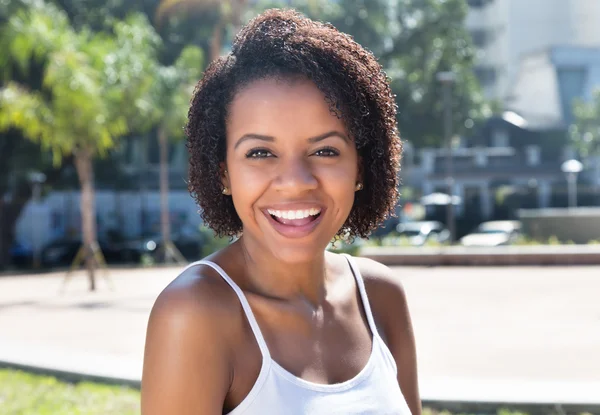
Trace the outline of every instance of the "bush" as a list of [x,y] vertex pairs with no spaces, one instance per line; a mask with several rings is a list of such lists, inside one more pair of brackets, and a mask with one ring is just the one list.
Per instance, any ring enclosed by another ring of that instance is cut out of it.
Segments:
[[201,225],[199,229],[201,234],[203,235],[202,253],[201,256],[203,258],[210,255],[215,252],[227,246],[235,240],[228,237],[220,237],[216,236],[215,232],[206,225]]
[[354,256],[358,255],[361,247],[365,245],[366,241],[358,238],[351,242],[339,239],[336,239],[328,245],[327,250],[332,252],[339,253],[345,253]]
[[[415,247],[416,245],[411,244],[410,239],[406,237],[400,235],[396,232],[392,232],[382,237],[374,237],[364,241],[362,246],[373,247]],[[434,239],[427,239],[422,246],[431,247],[439,247],[449,245],[449,242],[440,242]]]

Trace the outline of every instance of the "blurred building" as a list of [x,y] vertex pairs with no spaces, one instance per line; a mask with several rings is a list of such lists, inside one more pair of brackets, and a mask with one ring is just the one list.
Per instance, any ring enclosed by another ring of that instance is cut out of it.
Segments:
[[[155,132],[146,135],[124,138],[121,146],[111,155],[110,160],[97,160],[95,164],[95,179],[98,238],[105,241],[109,234],[118,234],[125,238],[129,238],[160,233],[159,154],[158,143]],[[53,191],[41,201],[30,201],[24,209],[16,225],[16,234],[17,240],[37,250],[49,242],[60,239],[78,238],[81,232],[80,201],[80,191],[74,169],[68,169]],[[202,222],[198,213],[198,208],[187,190],[188,155],[184,140],[173,140],[169,145],[169,203],[173,233],[177,233],[180,228],[197,228]]]
[[[541,51],[532,53],[522,56],[519,67],[506,99],[506,107],[518,113],[527,120],[529,128],[538,129],[558,128],[567,129],[574,120],[572,111],[573,101],[579,99],[588,100],[592,98],[592,93],[595,88],[600,88],[600,41],[597,47],[565,46],[554,46]],[[600,32],[600,23],[598,27]]]
[[[539,130],[527,128],[526,124],[519,124],[520,119],[515,113],[506,112],[501,115],[489,118],[475,136],[461,140],[460,145],[452,150],[453,168],[453,194],[461,199],[456,208],[459,220],[476,223],[486,220],[499,219],[515,219],[518,209],[531,209],[555,207],[566,207],[568,203],[566,175],[560,170],[563,162],[574,157],[573,150],[566,144],[564,129]],[[406,145],[401,175],[403,184],[418,190],[418,194],[448,193],[447,178],[448,152],[447,148],[428,148],[416,149]],[[580,174],[578,201],[579,206],[598,206],[600,202],[600,157],[589,158],[585,171]],[[444,214],[435,220],[444,221]]]
[[513,91],[511,87],[517,79],[522,58],[534,52],[544,53],[557,46],[600,47],[600,1],[594,0],[468,0],[470,8],[466,23],[478,52],[476,71],[487,97],[499,100],[504,103],[510,102]]
[[[453,152],[454,182],[453,193],[462,199],[457,209],[459,218],[478,220],[511,218],[518,208],[566,207],[566,179],[560,168],[562,162],[576,156],[568,144],[567,129],[573,120],[572,107],[574,99],[590,99],[594,89],[600,86],[600,0],[467,0],[470,7],[466,24],[478,51],[475,71],[487,98],[499,101],[505,112],[489,119],[470,137],[462,137]],[[403,182],[421,190],[422,194],[446,191],[447,149],[425,148],[417,152],[408,147]],[[589,206],[597,205],[600,200],[600,160],[589,158],[581,178],[580,204]]]

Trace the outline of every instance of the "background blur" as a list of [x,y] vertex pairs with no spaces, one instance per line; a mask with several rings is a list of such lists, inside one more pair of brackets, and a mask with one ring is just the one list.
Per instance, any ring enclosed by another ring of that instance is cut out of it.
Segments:
[[[596,0],[396,1],[307,1],[283,2],[241,1],[81,1],[34,2],[2,1],[2,86],[0,160],[0,267],[67,264],[75,256],[76,248],[67,248],[68,242],[82,238],[81,177],[77,170],[76,158],[89,158],[94,170],[88,181],[95,191],[95,220],[98,240],[112,261],[139,261],[144,240],[160,239],[160,138],[167,139],[165,161],[171,236],[192,259],[198,256],[197,249],[187,246],[201,223],[194,204],[186,190],[187,153],[181,132],[192,87],[211,58],[228,52],[234,32],[249,18],[269,6],[294,6],[311,16],[334,24],[374,52],[388,73],[398,102],[400,131],[404,142],[401,197],[397,213],[376,236],[406,234],[411,244],[436,241],[420,223],[398,233],[399,221],[437,221],[428,225],[453,233],[436,239],[457,241],[486,220],[520,220],[519,210],[593,206],[600,204],[599,112],[600,56],[600,5]],[[570,233],[539,221],[526,229],[526,239],[586,242],[600,239],[600,224],[588,230],[589,221],[568,226]],[[138,240],[122,259],[117,253],[124,241]],[[577,160],[575,174],[562,171],[567,160]],[[113,44],[96,45],[101,37],[112,37]],[[428,238],[409,238],[415,231]],[[65,257],[57,253],[66,249],[71,253]],[[598,220],[598,211],[587,212]],[[82,125],[71,125],[75,117]]]
[[[0,0],[0,276],[0,341],[0,364],[33,369],[61,359],[53,355],[35,365],[29,358],[40,351],[28,346],[48,344],[64,355],[87,350],[81,331],[88,319],[98,317],[96,335],[122,315],[99,316],[119,302],[130,304],[141,297],[133,347],[118,358],[132,358],[134,363],[113,363],[119,371],[98,375],[98,379],[120,379],[136,385],[145,320],[153,299],[178,269],[157,267],[164,262],[181,265],[204,256],[230,242],[216,238],[203,223],[186,188],[187,160],[183,129],[193,87],[210,61],[229,52],[233,36],[247,20],[269,7],[292,7],[348,33],[377,56],[391,80],[398,106],[398,121],[404,147],[399,204],[393,216],[367,240],[336,242],[330,248],[371,257],[395,267],[399,276],[424,275],[404,282],[417,298],[435,297],[430,285],[456,278],[436,302],[469,303],[503,292],[507,272],[517,279],[505,294],[521,293],[530,306],[548,307],[558,316],[532,344],[497,344],[495,331],[489,345],[474,344],[458,353],[467,361],[487,346],[495,351],[474,365],[507,383],[478,390],[475,372],[460,373],[459,379],[476,379],[471,383],[446,382],[461,371],[451,366],[443,373],[434,372],[442,363],[426,363],[440,352],[425,344],[438,342],[435,320],[444,312],[416,299],[416,331],[423,339],[424,392],[431,408],[452,409],[453,402],[492,402],[492,413],[503,403],[547,405],[530,411],[565,413],[566,404],[578,405],[574,413],[600,409],[599,378],[600,360],[587,360],[600,345],[599,330],[597,296],[600,261],[600,0],[61,0]],[[39,413],[16,396],[39,380],[8,371],[0,373],[0,413]],[[490,309],[520,319],[531,311],[524,302],[509,311],[502,308],[512,300],[498,297],[467,311],[455,346],[477,331],[472,314]],[[507,369],[508,377],[485,368],[486,362],[509,362],[516,367],[540,357],[539,368],[559,363],[556,380],[542,369],[524,373]],[[549,344],[561,326],[564,332],[577,327],[570,342],[544,358],[539,350]],[[27,325],[43,311],[62,309],[64,320],[49,319],[42,329]],[[81,356],[81,363],[67,362],[54,373],[94,372]],[[117,289],[116,294],[98,293],[98,276]],[[116,337],[93,353],[108,355],[120,340]],[[57,300],[57,288],[69,282],[72,297]],[[552,381],[554,386],[517,384],[515,380]],[[579,294],[573,293],[567,274],[579,277]],[[61,400],[53,413],[75,413]],[[569,297],[571,315],[565,316],[561,293]],[[548,323],[540,314],[540,324],[526,321],[523,331]],[[86,308],[79,327],[73,307]],[[1,412],[3,402],[16,401],[10,412]],[[494,287],[478,285],[483,272]],[[145,275],[147,293],[134,282]],[[475,291],[452,292],[461,283]],[[138,410],[134,402],[117,413]],[[571,391],[557,399],[552,390]],[[509,330],[512,323],[502,321],[499,327]],[[527,278],[547,274],[543,282]],[[496,324],[483,318],[482,325]],[[515,391],[539,391],[521,395]]]

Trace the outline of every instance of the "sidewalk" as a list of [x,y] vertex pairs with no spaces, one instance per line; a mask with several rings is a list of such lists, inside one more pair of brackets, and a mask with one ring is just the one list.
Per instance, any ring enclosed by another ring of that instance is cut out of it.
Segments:
[[[462,411],[489,403],[577,406],[595,414],[600,412],[600,267],[452,268],[421,268],[395,267],[395,271],[404,284],[409,300],[417,342],[421,391],[424,401],[448,407],[456,404]],[[0,365],[29,368],[75,378],[80,377],[139,385],[148,313],[157,295],[177,274],[181,268],[156,268],[152,269],[112,269],[109,274],[116,291],[110,291],[103,279],[99,277],[97,293],[87,293],[87,279],[79,272],[69,283],[64,294],[58,293],[65,273],[53,273],[36,276],[0,277]]]

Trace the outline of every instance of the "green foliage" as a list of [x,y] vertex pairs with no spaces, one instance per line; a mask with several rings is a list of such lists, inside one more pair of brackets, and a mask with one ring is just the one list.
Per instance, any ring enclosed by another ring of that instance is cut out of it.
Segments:
[[156,12],[156,20],[159,25],[168,15],[173,13],[173,11],[184,12],[199,11],[203,11],[207,9],[222,9],[230,12],[231,8],[230,1],[208,0],[161,0],[159,6]]
[[592,100],[588,102],[581,100],[576,100],[573,106],[574,122],[569,129],[569,135],[574,146],[583,157],[600,154],[600,88],[594,91]]
[[201,255],[203,258],[229,245],[233,241],[228,237],[219,237],[215,235],[214,231],[207,226],[203,225],[199,227],[200,232],[203,236],[202,253]]
[[115,143],[116,138],[128,132],[132,120],[143,117],[152,110],[152,105],[143,99],[153,84],[148,66],[152,61],[152,50],[158,39],[151,26],[140,16],[132,16],[127,21],[114,23],[114,34],[94,33],[86,29],[75,31],[70,25],[65,13],[54,6],[40,1],[27,1],[28,7],[21,9],[11,17],[3,28],[1,36],[3,50],[9,51],[8,58],[17,61],[22,71],[29,71],[32,62],[44,63],[42,91],[34,91],[11,80],[0,91],[0,129],[5,130],[12,126],[20,129],[26,137],[41,144],[43,148],[52,151],[57,162],[65,155],[84,149],[92,154],[104,155]]
[[170,66],[157,66],[154,72],[155,86],[153,101],[155,110],[154,119],[159,123],[163,125],[167,133],[172,137],[182,137],[190,99],[193,93],[193,88],[201,73],[204,55],[202,49],[191,45],[184,48],[175,63]]
[[[547,240],[537,239],[533,239],[524,235],[520,235],[513,243],[513,245],[520,246],[534,246],[549,245],[553,246],[562,245],[576,245],[572,240],[570,240],[563,242],[559,240],[557,236],[550,236]],[[588,242],[588,244],[597,244],[598,241],[593,240]]]
[[55,377],[33,375],[19,371],[0,370],[0,415],[70,415],[74,414],[89,415],[103,415],[107,414],[134,415],[140,413],[140,400],[139,391],[125,387],[96,384],[86,382],[75,384],[60,382]]
[[[141,13],[151,22],[155,22],[156,12],[161,0],[51,0],[65,11],[74,28],[79,29],[83,27],[88,27],[93,31],[111,31],[113,22],[117,20],[123,20],[132,13]],[[159,61],[167,66],[173,64],[184,48],[189,45],[195,45],[201,48],[208,56],[212,34],[212,28],[218,19],[218,10],[208,10],[201,13],[197,13],[190,17],[186,15],[172,16],[155,29],[161,37],[164,46],[158,50]]]
[[445,246],[450,244],[445,242],[443,243],[434,239],[427,239],[423,245],[415,245],[411,243],[410,239],[404,236],[400,236],[397,232],[394,231],[382,237],[374,237],[370,238],[364,242],[364,246],[373,247],[417,247],[421,246],[428,247],[440,247]]
[[[210,30],[210,34],[204,37],[203,49],[208,52],[211,60],[217,59],[221,54],[224,48],[223,39],[228,31],[231,36],[241,28],[242,16],[247,10],[248,0],[160,0],[155,15],[155,21],[158,28],[167,36],[181,32],[181,26],[185,29],[193,25],[194,30],[199,27]],[[199,19],[204,19],[204,25],[198,25]],[[166,21],[168,28],[163,29]]]
[[[77,149],[86,148],[94,154],[103,155],[115,145],[116,139],[130,131],[147,131],[158,123],[165,123],[170,134],[181,135],[191,91],[189,87],[199,77],[203,54],[199,48],[191,46],[185,49],[173,66],[160,66],[156,55],[162,42],[144,15],[138,14],[131,15],[125,21],[112,21],[112,32],[92,32],[85,27],[76,32],[71,26],[65,13],[53,5],[38,1],[28,1],[28,7],[18,10],[8,21],[2,32],[2,48],[10,52],[3,58],[15,60],[22,71],[27,71],[33,62],[45,63],[42,91],[34,91],[11,80],[0,92],[0,130],[15,127],[23,131],[26,136],[54,153],[56,161]],[[3,67],[10,67],[5,61]]]
[[[357,42],[371,50],[378,58],[391,80],[392,89],[396,96],[400,134],[404,139],[413,142],[416,147],[439,146],[444,138],[443,119],[442,86],[435,76],[442,71],[453,71],[457,79],[453,88],[453,106],[454,134],[468,134],[473,125],[483,118],[491,115],[491,105],[485,101],[473,72],[475,50],[464,24],[468,8],[466,0],[425,0],[415,1],[393,0],[340,0],[336,2],[297,0],[290,4],[317,20],[330,22],[340,30],[353,36]],[[278,2],[264,1],[258,3],[258,10],[274,6]]]
[[356,239],[352,241],[343,240],[339,239],[335,239],[328,245],[327,250],[336,253],[345,253],[350,255],[355,256],[359,255],[360,249],[366,242],[362,239]]

